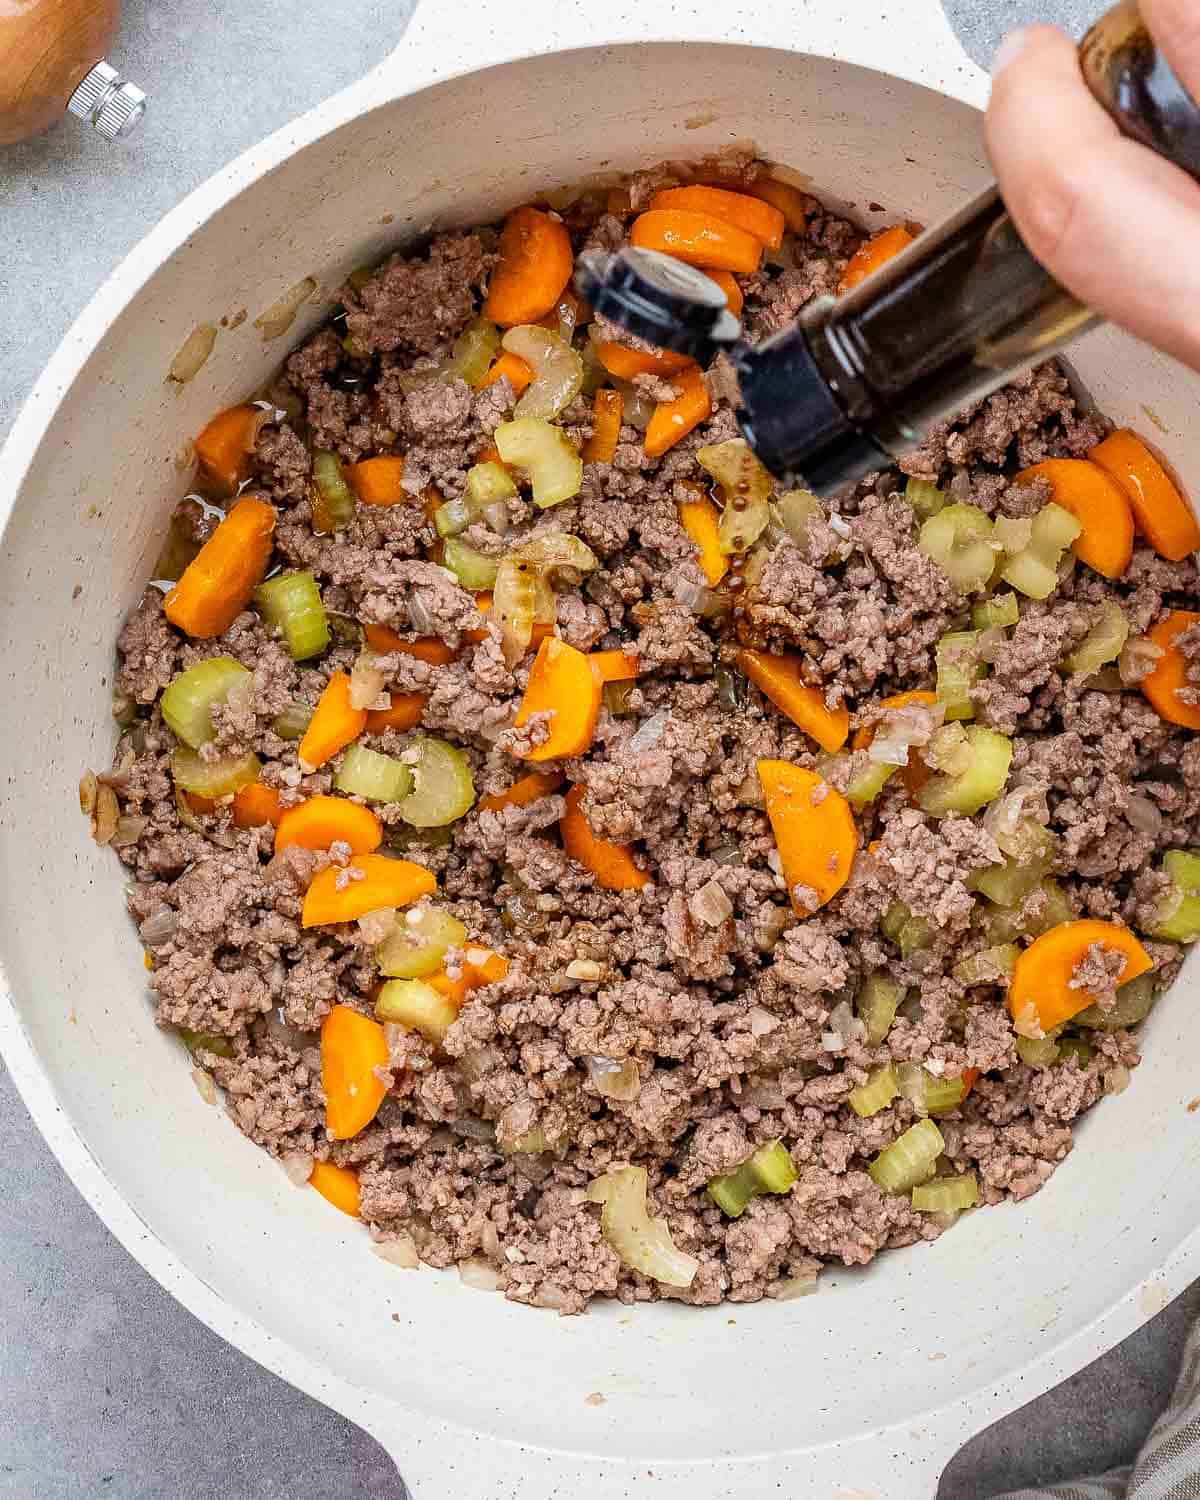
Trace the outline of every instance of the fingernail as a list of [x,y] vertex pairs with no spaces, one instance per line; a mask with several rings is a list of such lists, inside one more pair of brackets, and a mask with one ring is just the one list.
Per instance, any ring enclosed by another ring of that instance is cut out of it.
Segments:
[[1021,28],[1011,31],[1006,35],[997,49],[992,60],[991,71],[993,79],[998,78],[1003,71],[1016,61],[1025,48],[1029,37],[1029,28]]

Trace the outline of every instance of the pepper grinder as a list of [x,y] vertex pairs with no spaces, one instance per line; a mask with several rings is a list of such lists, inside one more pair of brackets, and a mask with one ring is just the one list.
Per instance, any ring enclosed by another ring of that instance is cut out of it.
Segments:
[[120,13],[120,0],[18,0],[12,5],[0,0],[0,147],[49,128],[65,111],[89,123],[107,140],[117,140],[133,130],[145,112],[146,95],[124,79],[104,57],[116,36]]

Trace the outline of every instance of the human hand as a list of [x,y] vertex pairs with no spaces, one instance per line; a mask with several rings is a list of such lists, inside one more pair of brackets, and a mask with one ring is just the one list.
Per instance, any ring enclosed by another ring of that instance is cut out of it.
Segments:
[[[1010,34],[996,56],[992,94],[986,122],[986,142],[1005,201],[1025,241],[1037,258],[1083,302],[1200,371],[1200,187],[1187,173],[1124,135],[1087,89],[1072,40],[1054,28],[1039,26]],[[1200,7],[1192,0],[1140,0],[1141,16],[1190,96],[1200,100]]]

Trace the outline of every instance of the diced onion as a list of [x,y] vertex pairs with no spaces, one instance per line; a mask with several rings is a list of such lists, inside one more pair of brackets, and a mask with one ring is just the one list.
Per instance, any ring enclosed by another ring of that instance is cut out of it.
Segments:
[[311,298],[317,289],[318,283],[313,277],[307,277],[292,286],[278,299],[255,319],[253,326],[261,331],[264,341],[269,341],[286,333],[291,326],[300,307]]
[[502,560],[497,575],[493,593],[493,614],[501,628],[501,649],[507,665],[511,668],[523,658],[530,644],[535,617],[535,569],[510,557]]
[[418,1269],[420,1265],[420,1258],[415,1244],[408,1234],[401,1233],[389,1239],[377,1242],[372,1247],[375,1254],[388,1263],[402,1269]]
[[633,754],[641,753],[651,748],[661,739],[670,715],[668,710],[661,710],[643,722],[630,739],[628,747]]
[[470,1288],[483,1291],[494,1292],[500,1290],[500,1273],[481,1257],[471,1257],[458,1263],[458,1272],[463,1283]]
[[693,894],[689,900],[689,909],[693,917],[710,927],[719,927],[732,916],[733,908],[730,898],[719,884],[714,880],[710,880]]
[[608,1098],[620,1101],[631,1101],[637,1097],[641,1089],[640,1073],[635,1062],[631,1058],[621,1062],[602,1056],[589,1056],[586,1060],[590,1080],[598,1093]]
[[201,323],[192,330],[170,363],[168,375],[171,380],[183,384],[192,380],[208,360],[215,345],[218,331],[216,326],[210,323]]
[[771,1285],[767,1290],[767,1296],[777,1301],[787,1301],[809,1296],[818,1291],[818,1272],[813,1271],[806,1274],[785,1278]]
[[179,912],[173,908],[163,905],[143,921],[138,928],[139,937],[145,946],[151,948],[160,947],[173,939],[179,926]]
[[517,419],[528,418],[550,419],[558,415],[579,393],[583,379],[583,362],[581,357],[560,334],[536,325],[522,325],[508,329],[502,340],[504,348],[527,362],[534,372],[534,378],[517,403],[514,414]]
[[385,673],[379,666],[375,652],[363,651],[351,668],[349,693],[351,707],[357,709],[375,709],[387,706],[384,700]]

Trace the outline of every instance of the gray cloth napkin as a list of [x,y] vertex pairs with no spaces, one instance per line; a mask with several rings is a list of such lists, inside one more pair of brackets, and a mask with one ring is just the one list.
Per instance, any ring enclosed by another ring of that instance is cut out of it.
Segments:
[[1170,1403],[1155,1423],[1133,1465],[1114,1470],[1102,1476],[1010,1492],[996,1500],[1200,1500],[1200,1324],[1196,1325],[1188,1336],[1179,1377]]

